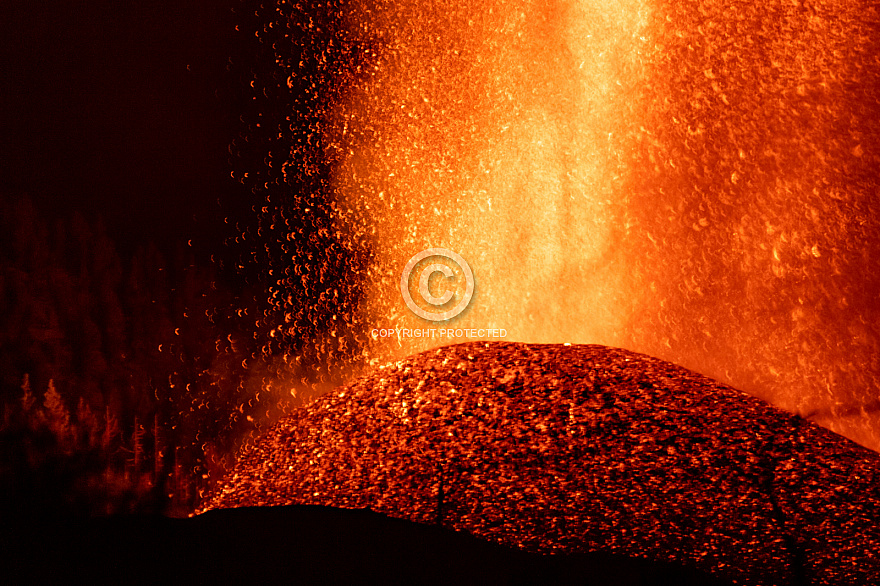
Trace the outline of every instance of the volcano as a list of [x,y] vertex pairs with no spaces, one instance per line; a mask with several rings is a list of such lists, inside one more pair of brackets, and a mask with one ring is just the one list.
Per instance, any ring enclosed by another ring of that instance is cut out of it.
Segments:
[[318,505],[362,510],[468,533],[487,541],[535,553],[569,555],[601,552],[696,568],[722,579],[749,584],[807,584],[880,583],[880,455],[805,419],[674,364],[630,351],[602,346],[478,342],[441,347],[384,366],[324,396],[280,422],[243,450],[233,471],[201,509],[282,505]]

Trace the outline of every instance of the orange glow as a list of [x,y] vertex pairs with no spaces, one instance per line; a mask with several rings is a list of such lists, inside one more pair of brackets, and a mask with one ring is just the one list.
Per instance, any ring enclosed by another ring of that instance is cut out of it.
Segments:
[[[457,251],[472,265],[477,287],[471,306],[444,327],[507,329],[509,341],[595,343],[619,346],[676,362],[815,420],[869,447],[880,449],[878,382],[880,378],[880,280],[874,266],[880,254],[880,221],[875,213],[880,109],[871,88],[877,88],[876,37],[863,7],[832,3],[808,9],[784,2],[742,4],[621,1],[457,2],[451,1],[356,2],[346,21],[347,40],[366,49],[366,60],[341,80],[319,131],[332,161],[333,217],[350,242],[369,250],[369,262],[360,277],[367,285],[354,326],[366,339],[371,328],[432,327],[405,308],[399,290],[400,270],[415,253],[435,246]],[[451,340],[378,338],[368,342],[364,360],[373,364],[407,355]]]
[[[619,345],[633,295],[614,245],[623,208],[620,196],[624,180],[616,137],[634,116],[628,94],[644,75],[642,32],[647,22],[647,8],[640,3],[551,3],[539,6],[525,2],[466,7],[406,1],[377,11],[362,10],[363,20],[353,19],[350,28],[380,30],[385,51],[378,55],[373,71],[339,108],[331,141],[348,155],[335,174],[336,192],[347,217],[356,217],[375,254],[368,296],[370,322],[389,327],[423,328],[426,323],[402,308],[395,284],[408,257],[424,248],[441,247],[460,252],[475,269],[479,290],[467,312],[447,325],[457,328],[507,328],[512,339],[524,341],[588,341]],[[379,357],[406,355],[437,342],[372,349]]]

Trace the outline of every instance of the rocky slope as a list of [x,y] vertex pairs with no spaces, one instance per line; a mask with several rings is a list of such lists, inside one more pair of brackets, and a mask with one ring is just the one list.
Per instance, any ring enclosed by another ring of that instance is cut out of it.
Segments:
[[331,393],[279,423],[243,452],[235,469],[203,509],[290,504],[310,504],[369,509],[392,516],[469,532],[477,537],[534,552],[568,554],[601,551],[691,566],[741,583],[880,584],[880,455],[730,387],[666,362],[619,349],[591,345],[573,346],[481,342],[442,347],[387,366]]

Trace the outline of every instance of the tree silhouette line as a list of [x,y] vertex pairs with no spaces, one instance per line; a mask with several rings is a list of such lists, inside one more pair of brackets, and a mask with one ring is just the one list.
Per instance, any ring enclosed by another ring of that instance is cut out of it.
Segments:
[[1,516],[44,514],[102,514],[126,512],[161,512],[182,515],[193,510],[204,491],[224,473],[241,442],[300,398],[279,382],[291,369],[270,359],[262,349],[263,327],[257,319],[263,294],[223,279],[217,263],[197,263],[190,249],[178,245],[170,264],[155,244],[141,246],[127,256],[120,255],[99,220],[88,220],[79,214],[49,223],[27,198],[0,200],[0,461]]

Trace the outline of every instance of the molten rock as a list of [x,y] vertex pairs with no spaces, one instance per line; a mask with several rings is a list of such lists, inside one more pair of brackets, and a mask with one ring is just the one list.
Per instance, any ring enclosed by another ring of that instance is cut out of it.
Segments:
[[234,471],[204,508],[297,504],[363,508],[422,523],[434,523],[528,551],[563,554],[601,551],[693,566],[721,577],[749,583],[880,583],[880,456],[875,452],[727,386],[664,361],[618,349],[589,345],[573,346],[502,343],[470,343],[436,349],[384,367],[333,392],[281,422],[243,452]]

